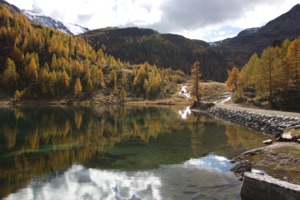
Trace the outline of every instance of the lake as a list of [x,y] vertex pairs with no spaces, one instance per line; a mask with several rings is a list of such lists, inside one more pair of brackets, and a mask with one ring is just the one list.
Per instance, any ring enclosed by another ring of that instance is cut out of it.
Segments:
[[0,108],[0,199],[15,200],[31,200],[82,199],[86,200],[99,199],[128,199],[132,200],[141,199],[157,200],[180,199],[241,199],[239,193],[242,182],[238,181],[230,170],[233,165],[228,161],[242,152],[263,146],[262,141],[271,138],[266,135],[219,119],[204,113],[195,113],[182,106],[159,106],[155,107],[131,106],[51,107],[22,107]]

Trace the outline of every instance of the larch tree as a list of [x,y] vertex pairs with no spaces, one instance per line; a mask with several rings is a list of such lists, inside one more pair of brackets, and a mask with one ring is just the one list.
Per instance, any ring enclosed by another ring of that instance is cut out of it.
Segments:
[[2,84],[7,86],[8,88],[12,86],[17,86],[18,84],[17,79],[18,81],[18,73],[16,71],[16,67],[14,61],[8,58],[6,61],[5,66],[5,70],[3,75],[2,76]]
[[148,86],[148,82],[146,78],[143,85],[144,90],[147,90]]
[[259,60],[258,55],[255,53],[250,59],[247,63],[242,69],[240,73],[241,77],[241,82],[242,86],[248,89],[250,85],[251,86],[254,86],[255,82],[256,73],[256,69],[255,69],[257,61]]
[[291,80],[296,82],[296,86],[299,87],[299,83],[300,65],[300,41],[299,39],[295,39],[291,44],[289,48],[288,49],[287,55],[285,61],[286,66],[285,69],[287,75]]
[[110,76],[110,81],[113,81],[116,86],[117,83],[117,75],[115,71],[113,70],[112,69]]
[[88,93],[92,93],[93,91],[93,86],[92,81],[89,77],[87,84],[87,91]]
[[100,69],[98,72],[98,80],[102,87],[104,87],[105,86],[104,77],[102,70]]
[[72,38],[73,40],[72,36],[69,36],[69,54],[72,55],[73,53],[73,52],[72,49],[73,51],[72,44]]
[[234,66],[230,72],[228,69],[228,78],[226,82],[225,83],[228,91],[229,90],[237,90],[238,86],[238,85],[240,82],[240,73],[238,69]]
[[31,58],[30,62],[25,68],[25,75],[29,78],[33,77],[34,78],[36,79],[37,77],[37,66],[34,58]]
[[48,84],[49,91],[52,96],[56,95],[55,94],[54,89],[55,82],[54,78],[56,75],[55,76],[55,72],[54,70],[51,74],[51,72],[49,73]]
[[123,72],[122,82],[124,85],[127,81],[127,78],[126,71]]
[[76,83],[74,88],[75,92],[75,96],[76,95],[80,94],[82,90],[82,86],[80,80],[80,78],[77,78]]
[[154,94],[158,91],[161,80],[160,74],[157,74],[155,77],[155,74],[150,77],[150,81],[149,85],[148,92]]
[[146,79],[146,74],[145,67],[142,65],[139,70],[135,78],[134,79],[134,84],[142,87],[144,83],[145,77]]
[[[201,87],[199,78],[201,75],[200,71],[199,70],[199,65],[200,65],[199,61],[197,61],[193,64],[191,72],[191,77],[195,79],[194,80],[192,84],[192,89],[191,94],[196,97],[197,102],[199,102],[201,98],[202,92],[202,87]],[[168,71],[167,73],[169,73]]]
[[268,48],[263,51],[257,70],[257,77],[256,88],[258,92],[258,93],[263,94],[264,92],[268,92],[269,94],[269,101],[272,102],[273,96],[273,92],[275,91],[279,91],[283,90],[286,83],[285,74],[281,59],[277,57],[275,53],[275,49],[269,46]]
[[56,60],[58,60],[56,58],[56,54],[53,54],[51,65],[51,69],[53,70],[57,70],[58,68]]
[[94,84],[95,82],[96,84],[98,77],[98,71],[99,71],[98,67],[97,67],[94,65],[92,65],[90,72],[91,70],[91,78]]
[[124,100],[126,97],[126,92],[124,88],[123,86],[120,92],[120,98]]
[[21,96],[20,92],[17,90],[16,91],[14,97],[15,100],[18,101],[20,100]]
[[287,54],[288,50],[289,46],[290,48],[291,43],[289,39],[287,39],[283,42],[282,47],[282,52],[283,58],[285,58]]
[[67,88],[69,88],[69,77],[67,73],[65,72],[67,71],[63,71],[63,73],[61,79],[62,84]]

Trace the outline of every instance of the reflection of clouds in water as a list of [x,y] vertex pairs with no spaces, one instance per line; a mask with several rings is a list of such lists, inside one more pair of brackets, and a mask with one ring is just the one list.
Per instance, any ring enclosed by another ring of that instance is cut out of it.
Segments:
[[[106,191],[110,191],[112,188],[116,188],[117,196],[122,199],[131,199],[134,195],[139,198],[146,199],[160,199],[159,191],[160,185],[161,187],[161,182],[159,177],[154,176],[154,174],[150,172],[133,172],[129,173],[121,172],[113,172],[90,169],[91,177],[92,181],[99,187]],[[149,186],[152,192],[150,194],[145,192],[148,188]]]
[[211,187],[218,185],[226,185],[236,181],[233,174],[229,170],[233,165],[224,157],[212,155],[206,157],[197,159],[191,159],[182,164],[172,165],[161,165],[159,169],[150,171],[138,172],[111,171],[96,169],[87,169],[80,165],[74,165],[63,174],[61,176],[53,177],[45,181],[38,179],[33,179],[26,188],[22,189],[15,194],[11,194],[6,200],[41,200],[39,199],[48,200],[64,199],[69,200],[94,199],[109,200],[113,199],[117,200],[122,199],[128,199],[158,200],[162,199],[161,194],[169,191],[162,188],[176,187],[172,183],[170,186],[170,179],[180,187],[181,182],[185,187],[188,182],[184,179],[178,179],[178,176],[188,173],[198,181],[198,186],[207,187],[207,183]]
[[190,107],[186,107],[186,110],[182,111],[179,111],[179,115],[181,115],[182,119],[186,120],[187,116],[188,113],[190,116],[191,112],[189,108]]
[[159,188],[161,187],[161,183],[160,178],[156,176],[151,172],[127,172],[129,173],[121,172],[107,171],[95,169],[87,169],[79,165],[75,165],[60,177],[54,179],[47,183],[42,183],[38,185],[32,181],[28,187],[21,190],[17,194],[12,194],[5,199],[9,200],[22,199],[24,200],[41,199],[49,200],[60,199],[72,200],[87,199],[131,199],[135,197],[143,199],[154,199],[158,200],[161,199],[159,192]]
[[189,168],[198,168],[215,169],[219,169],[225,171],[230,171],[230,168],[234,165],[232,164],[231,164],[227,158],[219,156],[211,155],[207,155],[209,156],[199,159],[192,159],[184,163],[184,167]]

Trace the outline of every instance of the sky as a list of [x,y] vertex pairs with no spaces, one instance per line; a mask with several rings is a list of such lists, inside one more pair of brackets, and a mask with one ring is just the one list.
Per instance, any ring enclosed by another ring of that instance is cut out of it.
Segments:
[[121,28],[128,27],[132,27],[149,28],[154,29],[161,33],[171,33],[185,36],[186,38],[203,40],[209,42],[217,41],[235,36],[241,31],[247,28],[256,27],[261,27],[271,20],[290,10],[292,7],[300,2],[299,0],[71,0],[9,0],[6,1],[22,9],[30,10],[48,16],[65,23],[74,23],[90,29],[94,29],[110,27],[117,27]]

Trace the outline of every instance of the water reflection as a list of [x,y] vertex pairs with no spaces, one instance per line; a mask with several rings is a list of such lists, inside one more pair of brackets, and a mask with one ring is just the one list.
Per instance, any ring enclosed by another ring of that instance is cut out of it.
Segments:
[[181,115],[182,119],[186,120],[187,116],[187,115],[191,115],[191,111],[190,111],[189,107],[186,107],[184,111],[179,110],[179,115]]
[[[87,194],[81,198],[89,199],[91,194],[101,195],[92,189],[97,186],[97,181],[106,181],[105,174],[114,180],[115,188],[103,190],[101,194],[103,198],[113,192],[116,199],[128,196],[132,198],[158,198],[156,193],[147,194],[147,191],[159,190],[161,195],[165,194],[169,199],[176,190],[170,190],[180,185],[180,193],[176,196],[187,195],[183,192],[191,179],[176,177],[176,173],[183,173],[187,166],[195,165],[197,167],[188,167],[196,177],[205,171],[204,182],[218,174],[220,170],[229,176],[229,165],[223,159],[232,157],[243,151],[263,146],[260,142],[269,138],[269,137],[239,126],[228,124],[204,113],[192,113],[184,107],[140,107],[118,106],[100,106],[96,107],[42,107],[32,108],[28,107],[0,109],[0,199],[10,194],[9,198],[19,195],[34,195],[40,191],[40,195],[44,195],[42,199],[52,199],[47,196],[62,194],[65,188],[78,193],[83,185],[75,185],[82,181],[76,181],[60,184],[58,182],[69,180],[66,175],[75,170],[89,174]],[[127,183],[133,184],[142,178],[146,185],[141,186],[140,192],[134,190],[131,186],[127,189],[118,189],[117,185],[123,181],[113,177],[126,177]],[[96,174],[100,174],[104,178],[92,179]],[[202,178],[194,180],[200,187]],[[18,193],[12,194],[27,186],[27,188]],[[59,186],[56,190],[50,188],[54,185]],[[59,176],[53,176],[59,172],[63,173]],[[199,160],[190,158],[203,158]],[[91,172],[96,173],[90,177]],[[36,184],[42,182],[42,186]],[[166,173],[169,178],[164,177]],[[183,184],[182,180],[188,182]],[[165,195],[160,198],[165,199]]]
[[188,168],[189,167],[193,167],[209,169],[219,169],[225,172],[230,172],[230,168],[234,165],[232,164],[231,164],[227,158],[220,156],[212,155],[210,155],[206,157],[201,159],[192,159],[184,163],[184,166]]
[[[130,171],[112,171],[96,169],[89,169],[81,165],[74,165],[69,169],[60,175],[54,174],[49,174],[43,179],[34,179],[30,181],[27,187],[21,190],[17,194],[12,194],[5,199],[10,200],[14,200],[21,199],[25,200],[38,199],[129,199],[154,199],[158,200],[163,199],[177,199],[180,197],[185,199],[190,197],[193,193],[203,197],[209,197],[213,195],[221,196],[230,198],[239,199],[238,195],[239,191],[240,183],[236,182],[234,177],[227,169],[224,165],[231,165],[226,158],[217,156],[210,155],[201,159],[191,159],[183,164],[171,165],[164,165],[156,170],[134,172]],[[206,191],[202,186],[213,187]],[[179,177],[181,181],[175,181]]]

